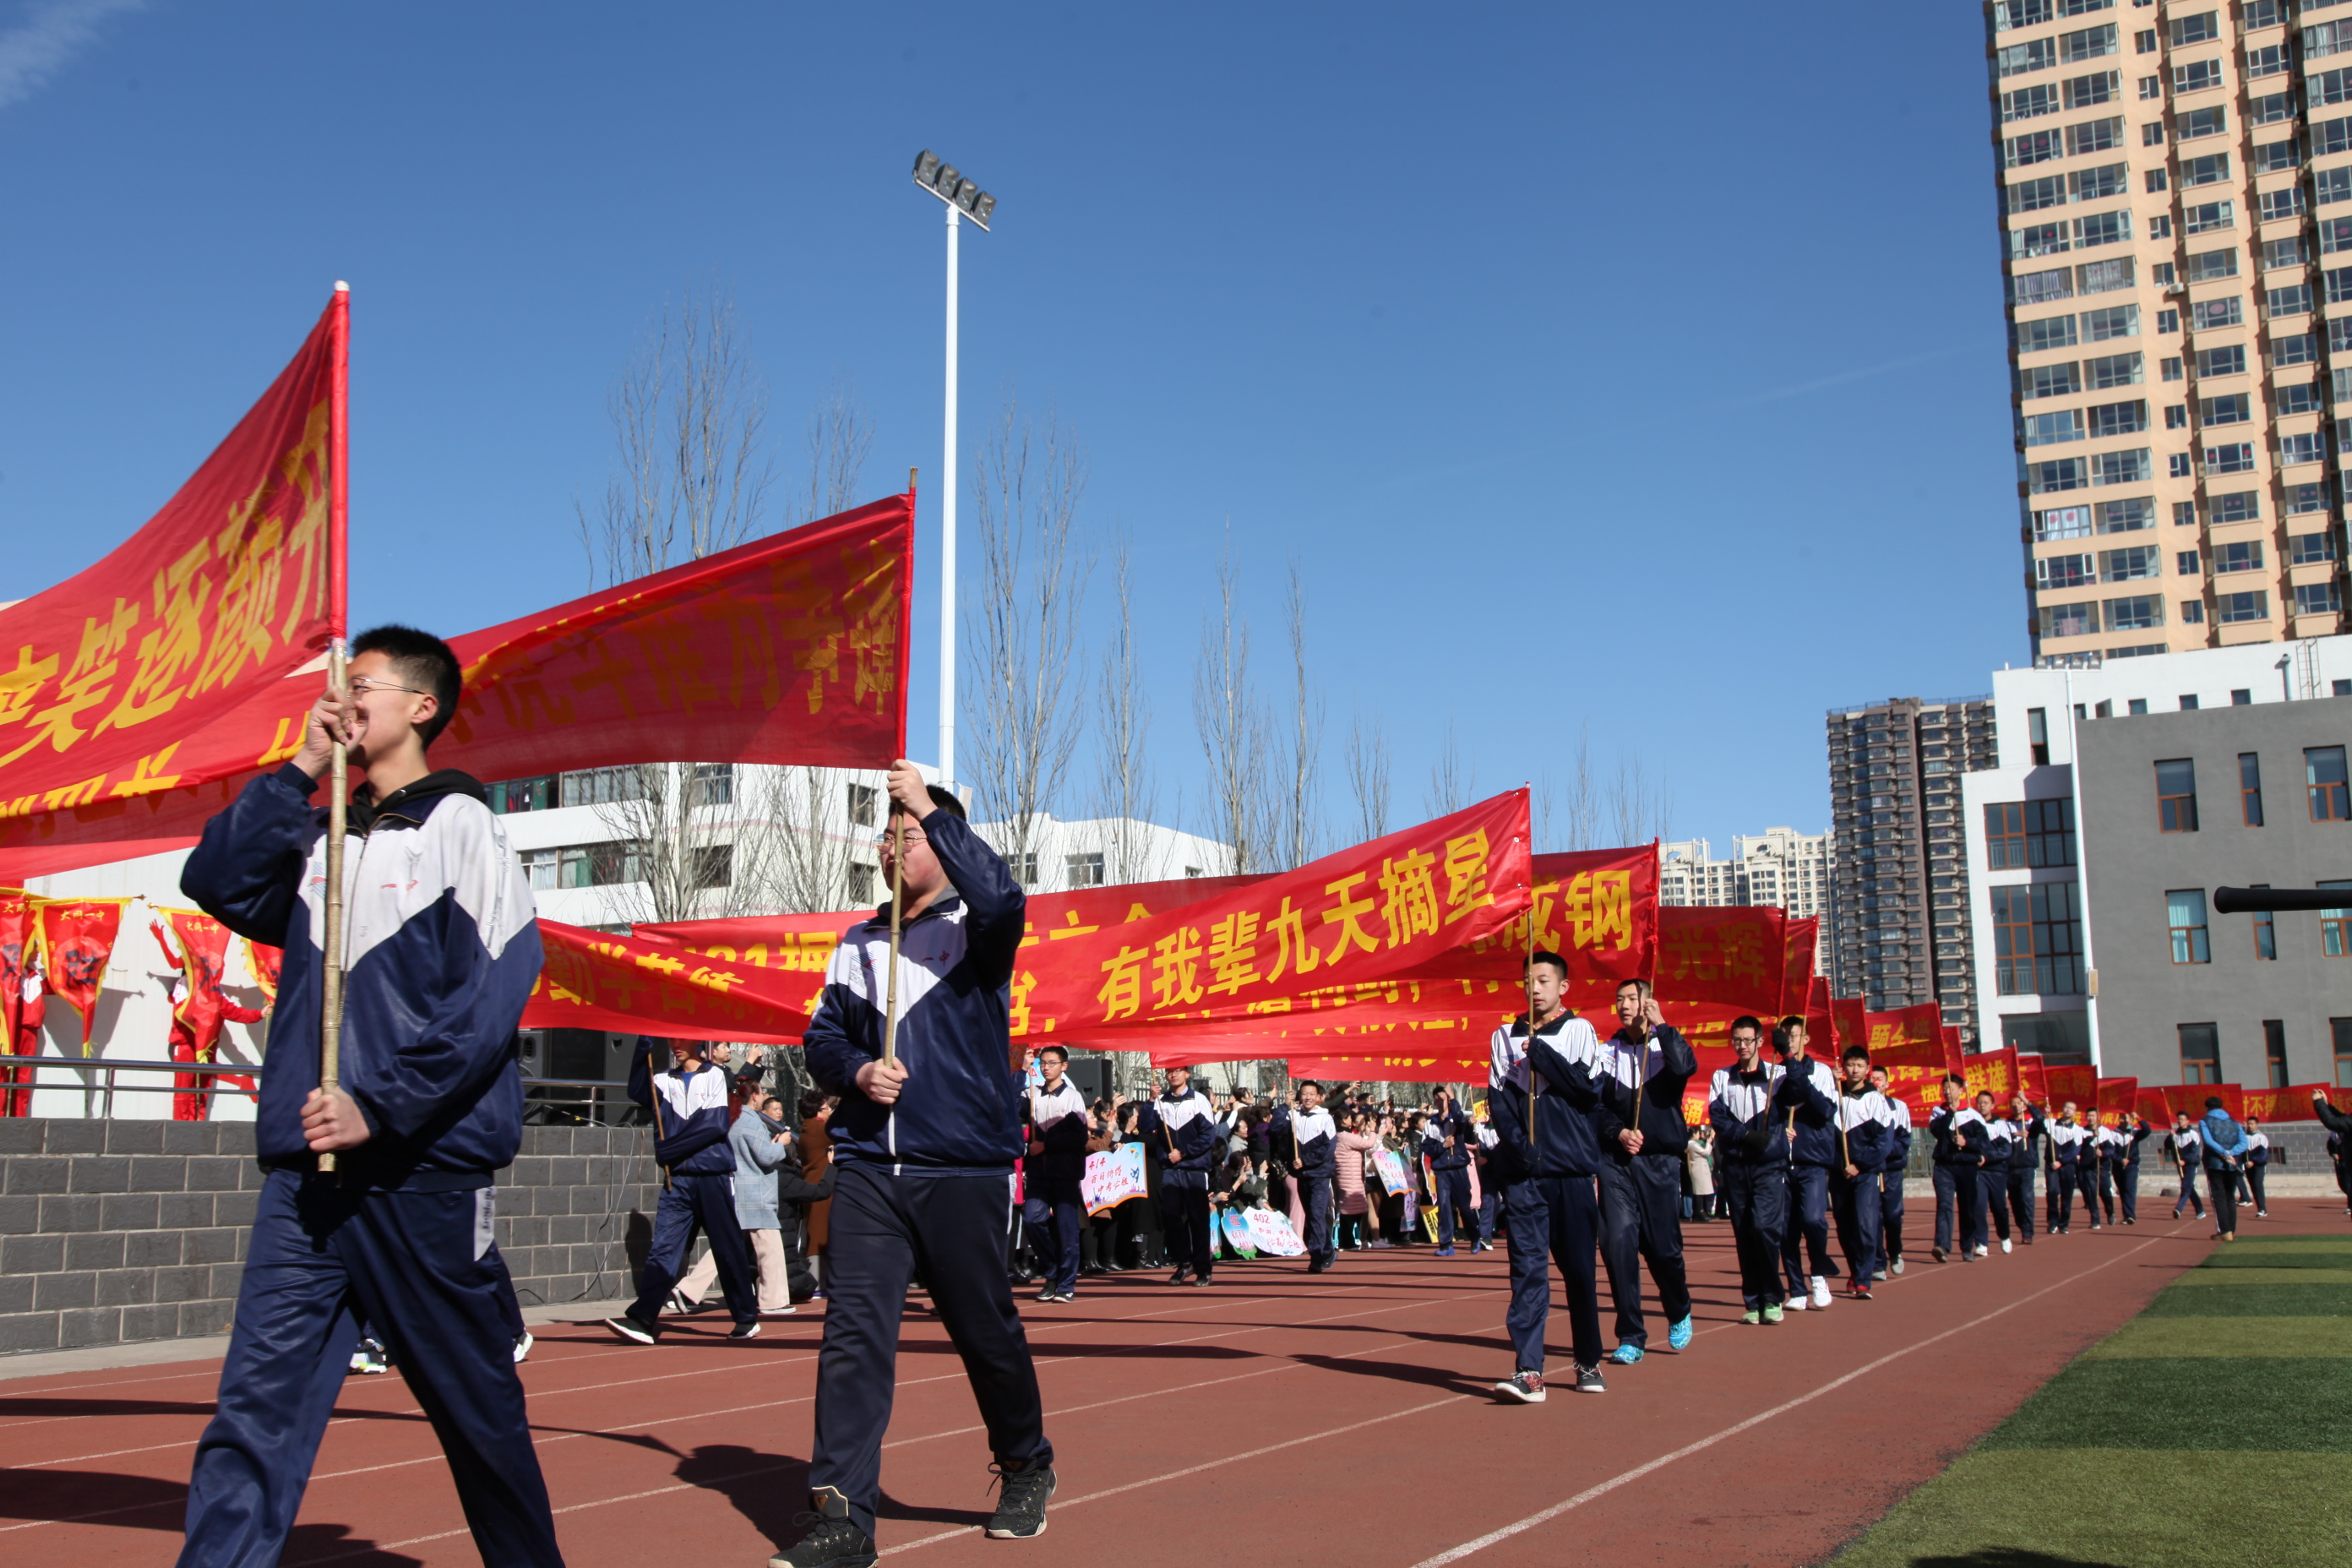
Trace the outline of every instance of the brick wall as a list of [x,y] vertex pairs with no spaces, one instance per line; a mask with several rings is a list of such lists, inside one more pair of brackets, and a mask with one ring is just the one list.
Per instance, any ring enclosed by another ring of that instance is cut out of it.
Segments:
[[[213,1334],[227,1329],[238,1287],[247,1237],[263,1173],[254,1161],[252,1124],[110,1120],[0,1119],[0,1352]],[[499,1241],[525,1305],[627,1296],[649,1237],[656,1187],[647,1133],[628,1128],[527,1127],[520,1155],[499,1185]]]

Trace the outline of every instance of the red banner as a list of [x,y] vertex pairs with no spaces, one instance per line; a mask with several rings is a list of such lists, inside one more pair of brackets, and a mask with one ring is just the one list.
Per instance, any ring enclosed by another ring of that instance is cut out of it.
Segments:
[[[215,1058],[223,1026],[226,1022],[255,1023],[264,1015],[230,1001],[220,983],[233,933],[213,918],[199,911],[155,908],[172,922],[170,938],[161,923],[151,921],[151,929],[168,963],[181,972],[183,983],[173,1005],[169,1050],[173,1061],[210,1064]],[[215,1075],[175,1074],[174,1120],[205,1121],[213,1097],[197,1091],[213,1086],[205,1080]],[[249,1075],[218,1075],[217,1080],[248,1090],[254,1086]],[[171,936],[178,939],[178,952],[174,952]]]
[[283,949],[253,942],[248,939],[247,944],[247,965],[255,984],[264,993],[269,1005],[275,1006],[283,961]]
[[2318,1120],[2313,1102],[2314,1093],[2328,1087],[2321,1084],[2306,1084],[2274,1089],[2246,1089],[2242,1092],[2245,1116],[2264,1121],[2309,1121]]
[[1788,969],[1788,921],[1783,910],[1770,906],[1671,906],[1659,909],[1655,984],[1660,996],[1688,1002],[1717,1003],[1771,1020],[1779,1012]]
[[[37,900],[18,890],[0,891],[0,1054],[38,1055],[39,1007],[26,1008],[24,994],[28,962],[37,946]],[[0,1070],[0,1116],[23,1116],[29,1113],[31,1090],[24,1086],[33,1082],[34,1068],[12,1064]],[[25,1029],[28,1017],[34,1027]]]
[[[465,668],[466,693],[451,727],[434,745],[433,763],[490,780],[609,765],[666,762],[733,762],[881,768],[904,752],[903,710],[912,576],[913,496],[904,494],[450,641]],[[34,816],[0,816],[0,877],[25,877],[188,846],[253,772],[290,759],[324,677],[313,672],[274,680],[230,708],[208,702],[197,727],[184,711],[172,732],[169,763],[130,798],[85,795]]]
[[2007,1106],[2023,1082],[2017,1050],[2005,1047],[1997,1050],[1979,1053],[1963,1058],[1962,1075],[1966,1081],[1967,1092],[1971,1099],[1979,1092],[1992,1092],[1997,1106]]
[[2159,1089],[2143,1086],[2137,1090],[2135,1098],[2135,1110],[2141,1118],[2153,1125],[2162,1128],[2170,1126],[2173,1114],[2171,1107],[2164,1092]]
[[[1809,917],[1787,921],[1784,948],[1785,972],[1780,1004],[1774,1011],[1781,1016],[1805,1011],[1815,973],[1815,955],[1819,942],[1820,917]],[[1776,1018],[1767,1021],[1778,1024]]]
[[76,1012],[84,1026],[83,1056],[91,1055],[89,1034],[127,899],[99,899],[72,900],[44,900],[39,904],[40,942],[47,988]]
[[55,813],[79,808],[112,821],[157,793],[253,765],[238,757],[217,775],[191,770],[189,731],[244,700],[261,697],[324,648],[331,632],[328,588],[330,395],[346,296],[339,292],[293,361],[166,505],[113,552],[68,581],[0,612],[0,818],[15,841],[37,833]]
[[2044,1061],[2042,1070],[2047,1097],[2046,1110],[2054,1116],[2069,1100],[2082,1110],[2095,1106],[2097,1081],[2095,1070],[2088,1065],[2056,1065]]
[[2095,1090],[2099,1121],[2104,1126],[2118,1126],[2125,1113],[2131,1111],[2137,1104],[2138,1080],[2135,1078],[2102,1078],[2097,1079]]
[[522,1027],[599,1029],[667,1037],[772,1044],[797,1044],[806,1029],[813,995],[805,979],[777,969],[711,959],[667,943],[572,927],[541,918],[539,923],[545,960],[521,1019]]
[[1959,1064],[1947,1056],[1939,1004],[1931,1002],[1891,1012],[1865,1014],[1863,1033],[1874,1064],[1890,1067],[1897,1065],[1952,1070]]

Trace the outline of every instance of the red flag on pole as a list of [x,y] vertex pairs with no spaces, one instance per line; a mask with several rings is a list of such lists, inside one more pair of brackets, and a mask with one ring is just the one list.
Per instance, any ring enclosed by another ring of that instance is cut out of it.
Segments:
[[91,1055],[90,1031],[96,1005],[118,934],[125,898],[42,901],[39,910],[40,947],[47,987],[79,1016],[83,1028],[82,1055]]
[[[25,1056],[37,1055],[41,1015],[38,980],[32,980],[30,999],[25,995],[37,946],[37,899],[20,890],[0,891],[0,1053]],[[11,1063],[0,1076],[0,1116],[22,1116],[29,1113],[31,1091],[28,1086],[33,1082],[34,1068]]]

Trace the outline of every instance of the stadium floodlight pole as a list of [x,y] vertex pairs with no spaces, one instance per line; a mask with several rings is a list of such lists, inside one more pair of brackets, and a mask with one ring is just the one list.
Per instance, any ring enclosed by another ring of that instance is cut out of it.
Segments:
[[946,205],[946,283],[942,479],[940,490],[941,531],[940,665],[939,707],[939,765],[942,784],[952,790],[955,773],[957,444],[959,350],[959,238],[961,221],[967,217],[986,233],[996,199],[927,149],[919,153],[912,171],[915,183],[941,200]]

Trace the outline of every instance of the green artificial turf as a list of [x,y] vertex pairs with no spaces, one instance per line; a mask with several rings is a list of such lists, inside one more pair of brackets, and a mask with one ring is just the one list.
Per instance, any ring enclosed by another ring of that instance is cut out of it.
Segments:
[[2229,1244],[2163,1290],[2143,1313],[2070,1365],[1968,1454],[1910,1496],[1834,1561],[1843,1568],[2207,1568],[2218,1560],[2275,1568],[2352,1563],[2352,1510],[2341,1503],[2352,1487],[2352,1238],[2295,1237]]

